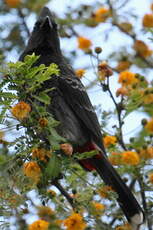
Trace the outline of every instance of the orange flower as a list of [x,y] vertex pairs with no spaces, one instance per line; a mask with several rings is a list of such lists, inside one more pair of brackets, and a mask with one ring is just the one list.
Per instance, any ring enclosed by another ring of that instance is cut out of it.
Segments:
[[151,173],[148,175],[150,183],[152,183],[153,185],[153,173]]
[[102,62],[98,65],[98,72],[99,80],[105,80],[105,78],[113,75],[113,71],[112,70],[107,63],[107,62],[104,61]]
[[145,126],[146,130],[150,132],[153,132],[153,117],[150,121],[149,120]]
[[138,82],[138,79],[136,78],[134,73],[128,71],[124,71],[119,74],[119,78],[118,82],[122,84],[123,86],[127,86],[132,85]]
[[94,209],[93,215],[100,215],[104,212],[105,208],[106,207],[102,204],[97,202],[92,202],[92,207],[93,205]]
[[25,175],[33,180],[37,183],[38,182],[40,178],[41,170],[38,164],[37,163],[37,162],[32,161],[30,162],[24,163],[23,167],[23,171]]
[[153,147],[149,147],[146,149],[141,149],[140,152],[140,158],[147,159],[152,159],[153,157]]
[[121,159],[123,164],[131,165],[135,165],[139,164],[140,160],[139,155],[135,152],[130,151],[126,151],[122,153],[122,159]]
[[16,8],[21,2],[21,0],[5,0],[6,4],[10,7],[12,8]]
[[44,218],[49,217],[53,217],[55,214],[53,210],[49,207],[45,206],[39,206],[37,207],[38,211],[37,213],[38,215],[41,219],[44,219],[47,220]]
[[121,160],[122,154],[120,153],[112,152],[110,156],[109,157],[109,161],[110,161],[112,165],[120,165],[122,163]]
[[102,187],[98,190],[99,195],[103,198],[109,198],[109,192],[114,190],[112,188],[111,186],[104,186]]
[[75,73],[78,78],[82,78],[84,75],[86,71],[83,69],[79,69],[75,71]]
[[150,94],[144,95],[144,99],[143,100],[144,104],[152,104],[153,102],[153,93],[148,93]]
[[110,16],[110,12],[109,9],[103,7],[98,9],[93,13],[93,19],[98,23],[107,21],[105,20]]
[[119,26],[121,30],[126,32],[130,32],[132,29],[133,28],[131,23],[125,22],[121,23],[120,22]]
[[52,198],[56,196],[56,192],[53,190],[49,189],[47,192],[48,196]]
[[64,226],[66,226],[66,230],[84,230],[86,228],[86,224],[83,219],[81,215],[77,213],[74,213],[62,222],[64,223]]
[[153,14],[145,14],[143,18],[143,19],[142,23],[144,27],[147,27],[152,28],[153,26]]
[[79,38],[78,36],[78,48],[79,48],[85,51],[89,49],[91,47],[92,43],[90,40],[84,37],[80,36]]
[[150,50],[148,46],[142,41],[140,40],[136,40],[133,47],[138,54],[143,57],[147,57],[152,55],[152,50]]
[[117,66],[116,69],[117,71],[121,72],[126,70],[129,69],[130,65],[131,67],[131,63],[128,61],[120,61]]
[[129,91],[126,87],[123,86],[123,87],[117,89],[116,94],[117,97],[121,95],[124,96],[128,95]]
[[117,140],[118,139],[114,136],[106,136],[103,138],[104,144],[105,145],[103,146],[108,147],[112,145],[116,144]]
[[132,226],[128,223],[125,223],[127,224],[121,225],[116,227],[115,230],[132,230]]
[[29,113],[31,110],[31,109],[30,105],[26,103],[23,101],[22,101],[18,103],[13,107],[12,108],[11,113],[12,111],[13,116],[20,120],[24,120],[23,119],[28,117]]
[[32,151],[32,157],[33,159],[36,158],[42,161],[47,162],[48,158],[52,157],[51,156],[51,151],[47,150],[43,148],[34,148]]
[[44,220],[38,220],[34,222],[28,226],[28,230],[48,230],[49,224],[50,223]]
[[60,145],[60,149],[66,154],[64,155],[71,156],[73,152],[73,148],[71,144],[67,143],[62,144]]
[[39,122],[40,127],[44,128],[45,127],[47,126],[48,122],[49,121],[45,118],[40,118],[38,122]]

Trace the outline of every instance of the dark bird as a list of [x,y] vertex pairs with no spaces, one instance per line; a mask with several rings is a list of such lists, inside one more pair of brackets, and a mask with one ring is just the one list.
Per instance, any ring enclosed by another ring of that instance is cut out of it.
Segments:
[[133,230],[138,230],[140,225],[144,222],[144,215],[140,206],[130,190],[123,181],[119,175],[109,162],[105,154],[105,150],[102,141],[101,129],[95,112],[85,89],[85,88],[81,82],[76,76],[71,66],[67,62],[62,53],[60,47],[60,43],[58,34],[57,25],[54,20],[55,16],[51,13],[47,7],[44,7],[41,12],[36,22],[26,47],[20,58],[22,62],[26,55],[34,53],[40,56],[36,64],[37,65],[44,64],[48,66],[52,63],[56,63],[60,70],[60,76],[53,76],[45,85],[46,88],[55,88],[49,94],[51,98],[51,103],[48,107],[48,111],[61,123],[58,127],[58,133],[69,141],[74,146],[74,153],[78,152],[82,153],[87,151],[98,150],[100,153],[89,159],[85,159],[79,162],[85,169],[91,171],[96,170],[105,183],[113,188],[118,195],[117,200],[127,219],[133,227]]

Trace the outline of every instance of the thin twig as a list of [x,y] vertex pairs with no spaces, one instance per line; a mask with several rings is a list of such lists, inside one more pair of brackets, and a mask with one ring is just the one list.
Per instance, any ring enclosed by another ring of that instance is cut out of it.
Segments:
[[148,230],[152,230],[152,226],[149,216],[148,209],[147,205],[145,191],[144,190],[143,181],[141,177],[140,179],[138,179],[139,184],[140,188],[140,192],[142,200],[143,208],[145,212],[146,221],[148,228]]
[[18,9],[18,14],[20,17],[22,21],[22,24],[29,38],[30,35],[30,32],[27,25],[25,21],[25,17],[24,14],[23,14],[21,9]]

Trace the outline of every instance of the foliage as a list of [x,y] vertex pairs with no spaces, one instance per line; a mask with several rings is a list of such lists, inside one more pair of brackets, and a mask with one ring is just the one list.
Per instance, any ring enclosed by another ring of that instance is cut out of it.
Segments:
[[[24,37],[29,36],[29,22],[32,15],[37,14],[46,2],[52,5],[52,1],[43,0],[31,1],[8,0],[0,3],[0,10],[2,22],[0,26],[0,59],[1,63],[0,70],[0,195],[0,212],[1,220],[0,229],[36,229],[38,221],[43,230],[49,226],[49,229],[58,230],[65,228],[71,230],[71,221],[76,214],[78,221],[76,225],[83,229],[127,229],[126,221],[116,203],[117,195],[111,188],[106,188],[99,178],[96,172],[85,172],[79,164],[77,160],[89,158],[97,153],[94,151],[72,155],[62,151],[60,144],[68,142],[57,133],[56,129],[59,124],[48,111],[48,106],[52,101],[50,95],[54,88],[45,89],[44,84],[52,78],[58,77],[60,73],[58,67],[53,63],[48,67],[43,65],[35,66],[39,57],[34,54],[25,57],[24,62],[7,62],[8,58],[15,56],[23,50],[25,41]],[[85,83],[88,90],[100,90],[101,104],[96,109],[101,125],[103,135],[107,142],[105,146],[109,159],[130,187],[143,207],[146,215],[146,224],[141,228],[152,230],[153,199],[152,188],[153,184],[152,180],[153,138],[153,110],[152,105],[153,101],[152,60],[152,13],[153,5],[150,9],[151,13],[143,15],[136,14],[132,7],[138,9],[129,1],[112,1],[108,0],[101,3],[92,0],[90,6],[79,2],[77,7],[70,6],[63,17],[57,17],[61,39],[68,42],[76,40],[76,46],[69,51],[65,48],[65,54],[71,63],[79,67],[78,76]],[[124,127],[129,123],[130,118],[133,114],[136,118],[128,128],[130,131],[129,138],[126,138],[126,131]],[[123,45],[112,42],[114,34],[118,36],[119,41],[126,37],[127,41]],[[138,128],[136,132],[132,132],[134,123],[137,123]],[[38,220],[29,225],[31,216]],[[108,62],[102,62],[101,53]],[[104,204],[102,212],[97,208]],[[91,74],[89,81],[85,79]],[[141,20],[141,26],[136,24]],[[93,47],[96,42],[99,47]],[[50,211],[51,206],[55,211]],[[57,8],[56,13],[60,15]],[[12,19],[7,21],[6,17]]]

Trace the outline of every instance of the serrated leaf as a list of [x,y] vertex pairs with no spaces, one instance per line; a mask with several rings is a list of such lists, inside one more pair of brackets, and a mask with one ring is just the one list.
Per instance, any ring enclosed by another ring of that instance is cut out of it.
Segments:
[[2,97],[6,99],[9,99],[7,98],[12,99],[16,99],[19,97],[17,95],[10,92],[0,92],[0,97]]
[[8,108],[7,107],[3,107],[1,110],[0,117],[0,124],[3,124],[5,114]]
[[26,65],[30,68],[39,58],[39,56],[37,56],[33,53],[34,54],[25,56],[24,61]]
[[45,170],[45,173],[47,176],[48,177],[51,179],[54,179],[59,175],[61,167],[59,158],[54,154],[53,154],[50,159]]

